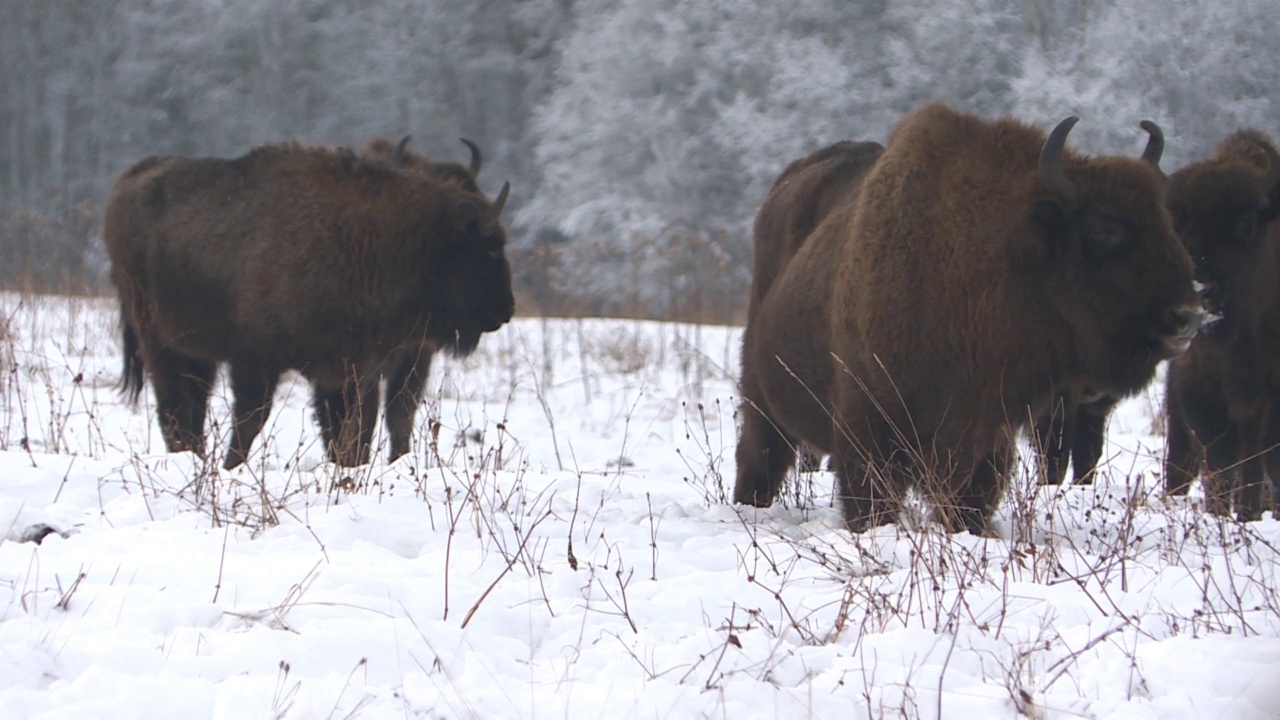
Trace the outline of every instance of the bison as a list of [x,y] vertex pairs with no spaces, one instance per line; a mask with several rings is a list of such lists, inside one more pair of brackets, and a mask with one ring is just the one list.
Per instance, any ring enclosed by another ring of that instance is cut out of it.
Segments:
[[286,144],[259,147],[236,159],[149,157],[128,168],[113,186],[104,221],[104,238],[121,304],[124,351],[123,389],[135,402],[142,389],[144,369],[151,375],[162,433],[168,450],[203,452],[206,405],[218,363],[227,362],[234,399],[234,428],[223,466],[229,469],[241,464],[269,414],[278,377],[287,369],[297,369],[312,383],[328,455],[343,466],[365,463],[377,409],[377,381],[429,345],[463,356],[473,351],[483,333],[496,330],[513,316],[514,304],[500,213],[510,190],[505,184],[495,200],[460,184],[363,158],[348,150]]
[[1147,385],[1158,362],[1185,351],[1203,318],[1190,259],[1174,233],[1164,203],[1164,177],[1152,162],[1118,157],[1089,158],[1063,149],[1075,118],[1067,118],[1049,134],[1012,119],[987,121],[940,104],[930,104],[904,118],[857,188],[850,188],[778,273],[749,316],[743,347],[742,414],[735,501],[761,506],[772,502],[801,441],[831,453],[847,527],[856,532],[888,519],[910,485],[928,494],[948,529],[983,533],[1004,489],[1017,433],[1048,413],[1056,399],[1078,408],[1088,392],[1123,397]]
[[1280,155],[1269,137],[1255,130],[1242,130],[1225,139],[1214,157],[1185,167],[1169,177],[1168,203],[1176,229],[1196,264],[1197,280],[1203,284],[1208,310],[1221,317],[1200,334],[1188,352],[1171,363],[1166,376],[1167,439],[1165,466],[1166,492],[1183,495],[1203,470],[1208,510],[1225,516],[1234,504],[1238,520],[1260,519],[1265,486],[1270,476],[1273,502],[1277,497],[1276,482],[1280,481],[1280,364],[1280,170]]

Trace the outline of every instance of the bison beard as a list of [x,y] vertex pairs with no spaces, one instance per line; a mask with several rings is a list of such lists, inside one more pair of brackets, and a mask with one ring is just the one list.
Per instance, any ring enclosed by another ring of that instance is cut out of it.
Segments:
[[1173,232],[1163,205],[1163,176],[1152,162],[1137,159],[1080,157],[1063,150],[1073,117],[1049,135],[1012,120],[986,121],[934,103],[906,117],[860,183],[850,186],[759,295],[755,291],[744,337],[741,430],[735,500],[765,506],[774,499],[801,441],[831,453],[847,524],[854,532],[891,519],[908,487],[924,491],[949,529],[986,532],[1013,459],[1014,436],[1066,397],[1074,408],[1091,395],[1123,397],[1148,383],[1158,362],[1185,350],[1203,315],[1193,287],[1191,262]]
[[505,185],[495,202],[458,183],[359,158],[350,151],[285,145],[261,147],[238,159],[148,158],[128,169],[114,185],[104,221],[104,237],[121,303],[125,355],[124,390],[136,400],[142,388],[144,367],[151,375],[162,433],[169,450],[203,453],[205,413],[218,362],[228,362],[234,400],[234,429],[223,467],[239,466],[266,420],[280,373],[296,368],[314,384],[316,409],[330,458],[346,466],[367,462],[377,406],[379,377],[388,376],[387,422],[394,456],[405,451],[425,376],[423,359],[439,346],[470,353],[482,333],[497,329],[513,315],[510,271],[504,255],[505,233],[497,217],[509,191]]
[[1280,495],[1280,423],[1275,419],[1280,399],[1280,351],[1273,340],[1280,335],[1280,154],[1270,140],[1257,130],[1232,133],[1219,147],[1216,157],[1190,165],[1169,177],[1168,202],[1177,230],[1196,263],[1196,272],[1211,310],[1222,317],[1197,338],[1189,352],[1171,362],[1166,379],[1167,443],[1165,463],[1166,490],[1173,495],[1183,495],[1203,470],[1208,510],[1225,516],[1234,507],[1240,521],[1260,519],[1269,475],[1273,507]]

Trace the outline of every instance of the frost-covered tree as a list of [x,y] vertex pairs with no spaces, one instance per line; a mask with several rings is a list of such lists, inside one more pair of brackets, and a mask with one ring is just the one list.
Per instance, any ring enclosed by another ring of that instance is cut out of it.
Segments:
[[[1163,166],[1169,170],[1210,153],[1219,140],[1233,130],[1250,125],[1276,133],[1275,88],[1280,86],[1280,16],[1271,5],[1250,0],[1193,0],[1170,4],[1155,0],[1117,0],[1084,25],[1074,40],[1047,52],[1034,48],[1029,52],[1022,76],[1015,81],[1019,111],[1030,116],[1058,117],[1075,111],[1095,129],[1089,147],[1096,152],[1121,152],[1142,146],[1137,124],[1143,117],[1157,121],[1166,132],[1167,146]],[[1088,130],[1081,137],[1089,141]]]
[[567,240],[562,248],[567,286],[588,297],[610,297],[633,274],[650,282],[654,296],[634,298],[645,306],[659,302],[677,269],[671,246],[698,242],[710,246],[709,252],[737,258],[733,268],[740,273],[745,265],[746,225],[772,179],[796,154],[838,139],[883,133],[883,124],[868,124],[868,117],[878,117],[883,74],[869,49],[879,44],[877,5],[807,0],[782,7],[761,1],[717,0],[693,4],[664,0],[580,0],[575,6],[575,28],[564,40],[555,89],[539,108],[534,123],[538,159],[545,172],[539,195],[520,218],[527,227],[550,229]]
[[904,111],[930,100],[940,100],[987,117],[994,117],[1011,112],[1014,101],[1011,84],[1020,75],[1022,58],[1031,39],[1022,0],[952,0],[946,4],[929,0],[894,0],[886,19],[888,68],[892,96],[897,106]]

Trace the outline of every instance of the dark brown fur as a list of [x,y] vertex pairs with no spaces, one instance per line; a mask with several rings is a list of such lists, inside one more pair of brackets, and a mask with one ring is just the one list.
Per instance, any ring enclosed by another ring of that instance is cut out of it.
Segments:
[[444,180],[451,180],[474,192],[478,192],[477,177],[482,164],[482,155],[478,147],[472,142],[466,139],[461,139],[471,152],[471,160],[468,167],[452,162],[439,162],[408,149],[409,136],[405,136],[399,143],[394,143],[388,138],[379,136],[368,139],[361,148],[360,155],[364,158],[381,161],[400,168],[419,172]]
[[1070,398],[1056,398],[1047,414],[1037,419],[1032,432],[1032,440],[1040,465],[1043,483],[1059,485],[1064,482],[1069,460],[1073,471],[1073,483],[1079,485],[1091,484],[1104,447],[1107,419],[1121,398],[1105,394],[1091,396],[1086,392],[1075,405],[1070,405]]
[[[385,375],[384,405],[386,422],[390,444],[389,458],[393,460],[408,453],[417,410],[422,402],[433,358],[439,347],[424,337],[420,344],[406,346],[388,360]],[[473,192],[479,192],[477,176],[482,164],[482,155],[478,147],[469,140],[462,139],[472,153],[468,168],[454,162],[437,162],[407,148],[410,137],[405,135],[397,144],[385,137],[372,137],[361,148],[361,157],[442,180],[454,182]],[[325,432],[326,443],[330,442],[333,429],[331,422],[326,420],[328,414],[317,401],[317,416]]]
[[[1122,398],[1107,393],[1086,392],[1074,405],[1072,397],[1060,397],[1055,399],[1048,414],[1038,419],[1033,428],[1031,438],[1040,466],[1040,478],[1043,483],[1059,485],[1064,481],[1069,460],[1073,470],[1073,484],[1087,485],[1092,483],[1094,473],[1103,451],[1107,421],[1110,414]],[[1163,132],[1154,122],[1143,120],[1139,126],[1150,134],[1141,158],[1158,169],[1164,148]]]
[[365,160],[348,151],[286,145],[260,147],[237,159],[147,158],[126,171],[114,185],[105,216],[104,237],[121,301],[125,351],[124,389],[136,398],[142,387],[143,366],[151,373],[162,432],[168,449],[203,452],[205,411],[217,363],[228,362],[235,401],[233,434],[224,467],[242,464],[269,411],[280,373],[297,368],[312,382],[331,457],[347,465],[365,462],[376,413],[378,377],[427,340],[461,355],[473,351],[482,333],[496,329],[513,316],[510,271],[504,256],[505,234],[497,216],[507,188],[495,203],[461,185]]
[[[753,235],[755,262],[748,317],[752,315],[772,287],[774,280],[821,221],[846,197],[855,196],[861,181],[884,149],[880,143],[841,141],[821,149],[788,165],[773,183],[769,193],[756,218]],[[1103,449],[1107,418],[1120,399],[1107,395],[1083,399],[1079,405],[1067,407],[1067,398],[1058,398],[1047,415],[1037,421],[1033,435],[1045,480],[1053,484],[1062,484],[1070,460],[1076,484],[1089,484]],[[803,443],[799,450],[801,471],[811,472],[821,469],[822,454]],[[1149,142],[1147,156],[1157,164],[1164,138],[1153,134]],[[743,376],[752,377],[755,372],[746,372]]]
[[735,500],[764,506],[773,500],[800,440],[832,453],[847,523],[855,532],[888,519],[904,489],[913,484],[930,495],[950,528],[983,532],[1001,496],[1014,447],[1013,434],[1047,413],[1055,397],[1079,406],[1085,389],[1123,397],[1148,383],[1159,360],[1184,350],[1201,316],[1189,259],[1173,232],[1163,205],[1163,176],[1149,163],[1129,158],[1087,158],[1063,151],[1053,183],[1037,164],[1047,139],[1041,131],[1012,120],[986,121],[934,103],[904,119],[856,194],[847,195],[800,247],[750,319],[744,351],[743,386],[759,396],[744,398]]
[[1280,477],[1280,422],[1274,417],[1280,410],[1280,159],[1271,140],[1258,131],[1239,131],[1220,144],[1216,157],[1186,167],[1170,177],[1168,199],[1177,229],[1197,265],[1197,278],[1205,287],[1206,303],[1222,317],[1198,337],[1188,352],[1171,363],[1166,381],[1167,439],[1165,474],[1167,492],[1180,496],[1204,470],[1209,510],[1226,515],[1234,504],[1239,520],[1259,520],[1269,474],[1274,502]]
[[[755,219],[753,234],[754,267],[744,344],[747,348],[756,344],[752,336],[757,326],[751,321],[772,288],[775,278],[788,264],[821,221],[847,197],[855,194],[862,180],[884,149],[879,143],[840,141],[789,164],[772,184],[768,195]],[[760,359],[744,352],[741,394],[745,405],[756,402],[761,396],[759,389],[749,384],[759,375],[754,366]],[[809,446],[800,448],[801,470],[811,472],[821,468],[821,454]]]

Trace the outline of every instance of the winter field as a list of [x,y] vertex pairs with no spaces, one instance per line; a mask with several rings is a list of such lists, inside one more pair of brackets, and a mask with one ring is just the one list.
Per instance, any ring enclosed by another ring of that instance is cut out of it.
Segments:
[[[221,472],[229,408],[219,390],[210,462],[164,452],[149,400],[130,410],[115,391],[120,364],[114,300],[0,295],[0,642],[0,718],[46,718],[596,718],[782,717],[787,718],[1266,718],[1280,711],[1280,522],[1241,524],[1200,515],[1198,495],[1166,502],[1159,493],[1160,403],[1158,392],[1128,401],[1113,418],[1100,479],[1093,487],[1038,489],[1030,459],[999,512],[997,540],[946,534],[922,521],[852,537],[842,529],[826,472],[798,476],[777,506],[761,511],[731,505],[739,329],[627,321],[521,319],[486,337],[473,359],[437,361],[411,456],[345,471],[324,461],[303,381],[286,381],[248,466]],[[55,530],[39,544],[25,540],[43,525]]]

